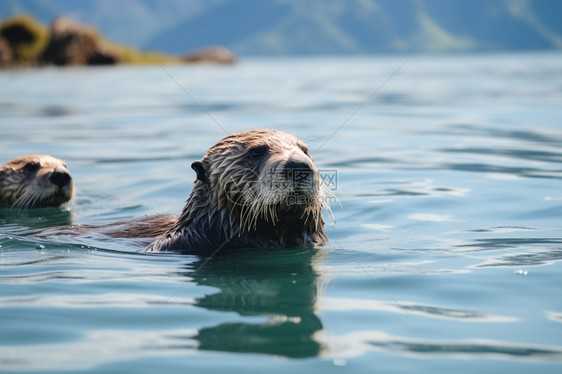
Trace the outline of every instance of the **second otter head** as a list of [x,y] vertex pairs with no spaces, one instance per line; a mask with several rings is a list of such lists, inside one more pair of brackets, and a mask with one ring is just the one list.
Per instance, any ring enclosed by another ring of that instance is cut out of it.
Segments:
[[73,197],[74,187],[71,175],[63,161],[48,155],[29,155],[16,158],[0,167],[0,206],[7,206],[23,208],[56,207],[69,201]]
[[275,224],[281,217],[304,218],[318,219],[322,208],[322,192],[319,174],[305,143],[291,134],[275,130],[255,130],[229,135],[210,148],[201,160],[193,163],[192,167],[197,173],[197,178],[200,183],[208,184],[211,192],[215,193],[219,208],[228,206],[228,211],[239,214],[240,224],[247,229],[254,227],[261,219]]

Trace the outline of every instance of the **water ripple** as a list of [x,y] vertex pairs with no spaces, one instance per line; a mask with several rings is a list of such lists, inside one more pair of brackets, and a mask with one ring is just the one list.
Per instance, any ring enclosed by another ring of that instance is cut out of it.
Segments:
[[505,255],[489,259],[482,263],[474,266],[477,267],[500,267],[537,266],[548,265],[562,260],[562,249],[551,249],[553,250],[540,251]]
[[106,293],[94,295],[65,295],[45,294],[28,296],[8,297],[0,297],[0,306],[5,307],[44,307],[67,308],[140,308],[154,307],[154,311],[159,306],[165,303],[167,307],[178,306],[190,306],[195,303],[194,299],[181,297],[168,298],[167,296],[145,295],[141,295],[122,293]]
[[545,313],[548,319],[557,322],[562,323],[562,313],[560,312],[547,311]]
[[346,355],[338,355],[338,357],[359,355],[368,350],[386,351],[401,354],[429,358],[435,356],[443,356],[476,360],[485,358],[490,359],[503,360],[507,359],[514,360],[527,360],[558,361],[562,360],[562,346],[542,346],[530,344],[518,344],[502,341],[480,339],[442,340],[409,338],[391,335],[382,331],[365,331],[356,333],[347,334],[333,339],[332,346],[334,351],[346,351]]
[[562,162],[562,152],[554,150],[549,151],[543,150],[511,149],[481,148],[460,147],[462,148],[443,148],[438,151],[448,153],[466,154],[471,155],[469,154],[483,155],[487,157],[494,156],[500,156],[514,159],[533,160],[538,161],[558,163]]
[[539,169],[531,167],[526,167],[504,166],[487,163],[476,163],[454,162],[447,163],[443,163],[437,166],[438,169],[443,170],[465,171],[479,173],[496,173],[501,174],[516,175],[522,177],[531,178],[562,179],[562,169],[549,170],[547,169]]
[[383,312],[403,313],[408,312],[408,314],[432,318],[448,319],[460,322],[498,323],[515,322],[519,320],[516,317],[495,315],[483,312],[466,310],[405,302],[401,301],[400,304],[375,300],[340,298],[324,298],[321,302],[322,310],[340,311],[363,310]]
[[427,341],[388,336],[385,338],[377,338],[368,340],[368,344],[377,349],[387,350],[410,354],[429,355],[461,356],[467,358],[483,358],[485,357],[499,359],[505,358],[518,359],[533,359],[562,360],[562,347],[543,347],[530,345],[514,344],[505,342],[481,340],[466,340],[447,342]]
[[502,238],[482,238],[474,239],[470,244],[459,244],[455,247],[462,249],[472,249],[476,251],[495,250],[499,249],[518,248],[545,246],[549,246],[553,245],[556,247],[562,244],[562,238],[527,237],[523,238],[514,238],[504,237]]

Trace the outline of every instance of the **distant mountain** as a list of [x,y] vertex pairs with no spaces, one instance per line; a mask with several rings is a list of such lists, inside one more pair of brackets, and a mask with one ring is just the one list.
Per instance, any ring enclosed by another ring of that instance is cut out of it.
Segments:
[[476,51],[539,50],[562,49],[562,0],[118,0],[3,0],[0,4],[0,17],[24,11],[48,23],[56,14],[65,14],[97,27],[109,38],[141,48],[161,50],[170,53],[182,53],[188,50],[209,45],[222,45],[241,55],[394,53]]
[[338,1],[316,0],[229,0],[209,9],[198,17],[178,24],[160,33],[146,44],[150,47],[160,46],[172,53],[210,43],[222,44],[241,54],[376,53],[401,52],[481,51],[498,50],[525,50],[562,48],[562,23],[554,14],[562,15],[562,0],[342,0]]

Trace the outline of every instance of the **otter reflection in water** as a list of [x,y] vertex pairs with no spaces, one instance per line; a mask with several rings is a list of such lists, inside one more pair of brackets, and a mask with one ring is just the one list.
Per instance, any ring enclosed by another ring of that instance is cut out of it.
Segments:
[[315,268],[322,253],[318,251],[302,249],[292,249],[280,251],[247,250],[223,254],[208,261],[202,259],[189,265],[190,271],[185,274],[196,284],[218,288],[219,292],[208,294],[195,300],[196,306],[214,311],[233,312],[245,317],[252,316],[266,318],[263,322],[253,319],[249,323],[236,317],[236,321],[223,323],[208,327],[201,328],[195,336],[185,338],[197,340],[199,349],[204,350],[268,354],[289,357],[309,357],[318,356],[323,349],[319,334],[323,328],[321,320],[315,313],[315,308],[321,287],[320,276]]

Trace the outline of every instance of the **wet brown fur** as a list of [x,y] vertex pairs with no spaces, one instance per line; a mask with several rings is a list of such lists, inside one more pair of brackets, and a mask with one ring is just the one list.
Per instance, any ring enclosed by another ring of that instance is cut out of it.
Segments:
[[[304,142],[290,134],[275,130],[253,130],[227,136],[210,148],[201,160],[193,163],[192,167],[197,173],[195,185],[180,215],[176,217],[147,218],[130,224],[110,234],[115,237],[149,237],[151,233],[160,233],[144,252],[180,251],[185,252],[241,248],[283,248],[301,246],[316,246],[327,242],[322,214],[322,190],[318,172]],[[310,179],[299,188],[290,180],[283,179],[289,161],[310,168]],[[304,203],[291,203],[291,197],[301,198]]]
[[13,207],[25,209],[44,207],[56,207],[71,200],[74,190],[73,182],[69,172],[64,162],[48,155],[28,155],[16,158],[0,167],[0,207]]

